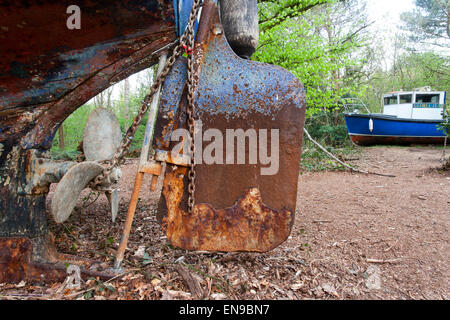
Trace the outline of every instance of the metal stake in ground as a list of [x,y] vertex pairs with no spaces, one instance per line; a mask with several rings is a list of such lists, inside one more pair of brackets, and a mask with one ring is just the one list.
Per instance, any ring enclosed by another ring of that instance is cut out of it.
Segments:
[[[158,112],[161,85],[156,92],[151,104],[149,114],[143,146],[141,150],[141,153],[139,165],[135,180],[133,192],[130,201],[120,245],[117,251],[114,266],[115,269],[119,269],[124,256],[124,253],[127,245],[132,224],[133,221],[142,184],[145,173],[153,174],[151,178],[154,178],[160,174],[160,168],[153,168],[156,170],[145,170],[150,167],[148,163],[149,150],[153,140],[154,129]],[[159,76],[164,69],[167,61],[167,55],[165,54],[160,57],[157,74]]]

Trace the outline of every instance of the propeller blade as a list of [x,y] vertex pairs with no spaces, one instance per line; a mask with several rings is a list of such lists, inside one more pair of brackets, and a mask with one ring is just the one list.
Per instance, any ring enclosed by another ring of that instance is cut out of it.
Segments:
[[95,162],[90,161],[86,161],[73,166],[64,176],[58,184],[54,195],[53,196],[51,206],[51,213],[56,223],[62,223],[68,219],[71,214],[82,191],[87,186],[90,181],[102,172],[103,166]]
[[89,116],[84,130],[83,147],[84,153],[87,161],[97,161],[110,160],[117,150],[121,142],[122,135],[119,123],[114,113],[104,108],[98,108],[93,110]]
[[116,219],[118,213],[119,197],[118,193],[118,189],[114,189],[110,191],[106,191],[105,193],[108,199],[110,205],[111,211],[112,222],[114,223]]

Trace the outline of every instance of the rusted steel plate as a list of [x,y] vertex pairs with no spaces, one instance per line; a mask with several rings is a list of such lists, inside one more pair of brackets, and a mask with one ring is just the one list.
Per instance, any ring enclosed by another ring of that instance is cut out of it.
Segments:
[[166,233],[172,244],[178,247],[189,250],[220,251],[228,252],[235,251],[246,251],[263,252],[271,250],[285,240],[289,234],[294,220],[294,213],[286,209],[276,211],[264,204],[258,188],[250,188],[239,198],[233,206],[222,209],[217,209],[206,203],[197,204],[192,215],[188,214],[184,208],[186,204],[186,191],[187,179],[183,179],[187,173],[187,168],[179,167],[166,174],[163,190],[165,201],[163,205],[167,208],[167,216],[163,218],[163,223],[166,227]]
[[102,172],[103,168],[101,165],[95,162],[87,161],[73,166],[64,176],[58,184],[52,199],[51,208],[51,212],[54,219],[57,223],[61,223],[67,220],[71,214],[76,204],[78,198],[82,190],[86,188],[87,184],[94,178]]
[[84,130],[83,143],[83,150],[87,161],[97,161],[110,160],[117,150],[121,143],[122,135],[119,123],[114,113],[104,108],[97,108],[90,113]]
[[[197,103],[195,118],[202,121],[202,128],[196,131],[204,133],[211,129],[217,130],[224,139],[222,149],[224,157],[227,153],[225,138],[228,129],[254,130],[257,134],[264,130],[268,133],[267,152],[277,152],[271,146],[272,139],[276,139],[276,130],[279,134],[278,170],[272,175],[264,175],[261,170],[270,166],[261,162],[251,163],[249,156],[257,146],[246,143],[244,164],[237,164],[237,150],[230,156],[234,159],[233,164],[218,164],[196,164],[196,205],[193,215],[187,214],[187,168],[168,165],[158,216],[171,243],[181,248],[192,250],[221,251],[252,251],[263,252],[273,249],[288,238],[293,224],[296,206],[297,188],[303,133],[305,109],[305,96],[302,84],[290,73],[281,68],[242,59],[233,53],[224,36],[216,5],[206,0],[202,13],[195,52],[196,64],[200,69],[199,84],[196,96]],[[186,117],[185,113],[186,105],[185,91],[178,104],[175,96],[180,96],[174,89],[185,75],[184,62],[179,61],[163,87],[163,98],[159,115],[155,147],[169,151],[175,144],[170,138],[172,130],[185,127]],[[204,141],[200,145],[204,152],[211,142]],[[197,157],[200,149],[197,145]]]

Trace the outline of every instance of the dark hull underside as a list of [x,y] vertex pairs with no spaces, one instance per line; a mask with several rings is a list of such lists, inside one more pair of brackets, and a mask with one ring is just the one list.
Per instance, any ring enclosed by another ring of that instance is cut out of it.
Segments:
[[[81,9],[81,29],[68,30],[67,21],[71,14],[66,13],[68,6],[75,4],[71,1],[33,0],[31,1],[3,1],[0,5],[0,46],[1,50],[0,69],[0,142],[5,152],[14,145],[20,145],[24,148],[48,149],[59,126],[74,110],[113,84],[157,62],[160,50],[177,39],[174,17],[173,0],[129,0],[121,1],[99,0],[94,1],[82,0],[75,2]],[[0,164],[4,161],[0,155]]]
[[445,137],[409,137],[387,136],[371,136],[353,135],[349,136],[353,142],[359,145],[365,145],[363,146],[372,145],[401,145],[424,144],[443,144]]

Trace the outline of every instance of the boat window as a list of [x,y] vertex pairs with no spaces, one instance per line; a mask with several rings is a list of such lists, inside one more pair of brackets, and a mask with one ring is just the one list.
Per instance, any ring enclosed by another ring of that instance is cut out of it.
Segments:
[[398,104],[397,96],[391,96],[389,97],[385,97],[384,100],[384,105],[394,105]]
[[416,103],[433,103],[438,104],[440,95],[438,94],[417,94],[416,97]]
[[400,95],[400,104],[405,104],[412,103],[412,94],[408,94],[404,95]]

